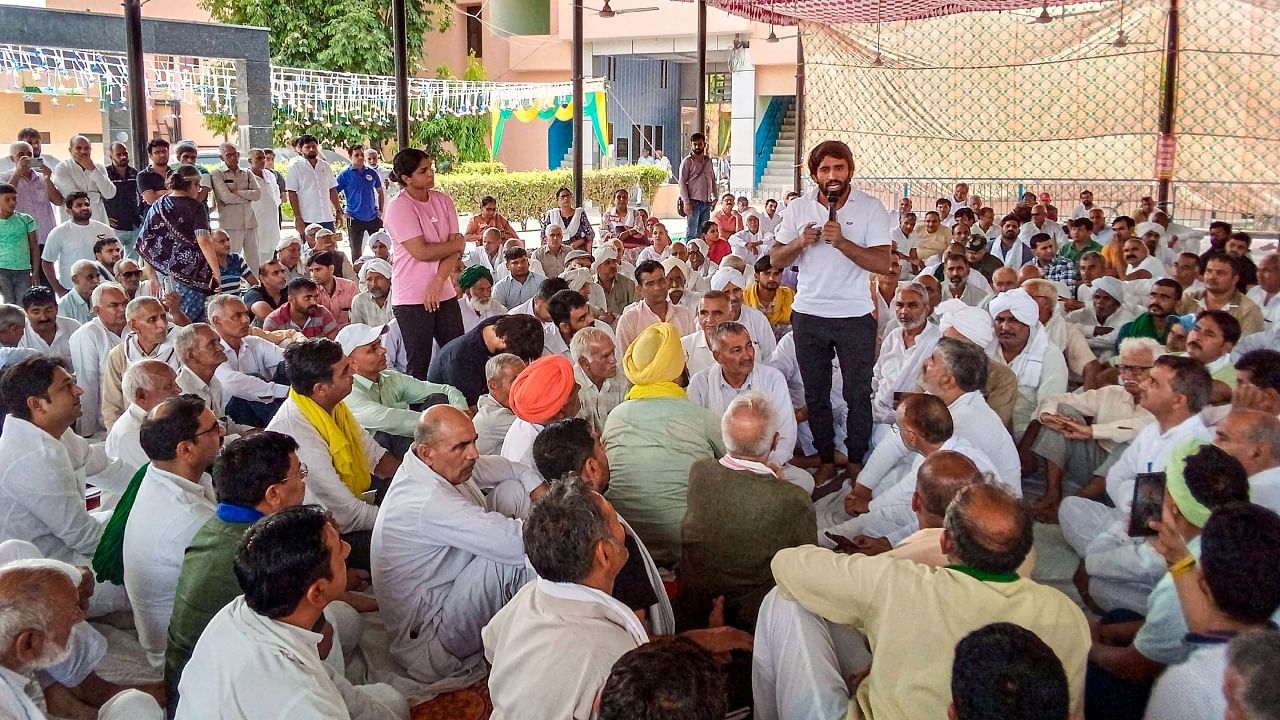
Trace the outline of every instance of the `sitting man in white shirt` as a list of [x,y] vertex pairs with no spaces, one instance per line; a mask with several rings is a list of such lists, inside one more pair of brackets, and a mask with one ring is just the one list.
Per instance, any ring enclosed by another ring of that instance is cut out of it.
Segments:
[[190,395],[180,395],[163,402],[150,412],[140,427],[139,440],[151,463],[143,477],[131,509],[123,540],[124,581],[132,606],[140,643],[152,668],[163,667],[168,627],[185,549],[198,530],[215,514],[216,500],[211,479],[205,472],[221,450],[224,433],[223,425],[200,398]]
[[227,360],[216,368],[215,375],[227,396],[225,400],[225,413],[237,422],[261,428],[268,424],[287,396],[289,389],[283,371],[284,356],[281,348],[271,341],[253,334],[251,314],[243,301],[233,295],[219,294],[211,297],[206,304],[208,321],[219,337]]
[[58,302],[59,315],[72,319],[81,324],[88,322],[92,318],[91,301],[93,291],[102,281],[97,265],[93,260],[81,259],[71,265],[70,287]]
[[[1105,479],[1107,472],[1136,434],[1153,421],[1153,416],[1139,405],[1143,384],[1157,357],[1163,354],[1163,348],[1151,338],[1128,338],[1121,343],[1119,373],[1121,384],[1104,386],[1091,390],[1081,388],[1073,392],[1050,397],[1038,407],[1036,419],[1028,426],[1029,450],[1044,462],[1044,491],[1032,504],[1033,512],[1041,522],[1054,523],[1058,516],[1058,509],[1063,497],[1075,496],[1098,500],[1105,492]],[[1028,478],[1025,482],[1030,493],[1032,480]]]
[[391,286],[392,265],[387,261],[377,257],[366,260],[362,265],[358,274],[360,286],[363,290],[353,298],[349,315],[349,322],[374,326],[387,324],[393,320],[393,305],[389,302]]
[[716,327],[721,323],[730,320],[732,309],[730,296],[721,290],[712,290],[703,295],[698,302],[696,321],[698,329],[682,337],[681,342],[684,352],[687,371],[692,376],[716,364],[712,350],[713,344],[711,339]]
[[384,685],[354,687],[321,658],[318,648],[329,639],[314,630],[323,620],[326,607],[347,591],[347,555],[351,550],[326,512],[320,506],[306,505],[283,510],[256,523],[248,531],[235,560],[234,573],[245,593],[217,612],[199,638],[179,684],[180,697],[176,717],[182,720],[216,717],[228,720],[257,720],[261,718],[359,718],[363,720],[408,720],[410,707],[398,691]]
[[[80,413],[80,390],[62,360],[40,354],[15,364],[0,377],[0,394],[8,409],[0,439],[0,457],[6,458],[0,469],[0,541],[13,539],[33,543],[43,557],[83,565],[96,553],[107,517],[93,516],[85,509],[85,482],[123,493],[133,473],[121,463],[110,460],[100,447],[91,445],[71,430]],[[105,583],[99,585],[87,609],[90,618],[129,607],[124,586]]]
[[1092,387],[1097,385],[1096,376],[1103,368],[1079,327],[1067,321],[1060,307],[1060,294],[1055,283],[1042,279],[1028,279],[1022,283],[1023,290],[1035,301],[1038,308],[1038,318],[1050,343],[1062,351],[1068,372],[1069,381],[1078,382],[1082,380],[1086,386]]
[[290,379],[291,392],[267,428],[293,437],[299,443],[298,456],[308,467],[307,499],[325,506],[333,515],[346,540],[354,545],[349,563],[352,567],[368,570],[368,540],[378,514],[378,507],[373,503],[376,492],[372,477],[391,478],[401,461],[376,443],[369,432],[359,425],[344,401],[354,386],[354,366],[337,342],[323,338],[313,338],[291,344],[285,351],[286,370]]
[[[77,628],[84,619],[81,569],[61,561],[44,559],[23,559],[0,566],[0,608],[4,608],[4,631],[0,638],[0,717],[33,720],[45,720],[46,716],[41,706],[24,691],[31,686],[40,687],[28,674],[52,669],[72,654]],[[155,699],[137,690],[129,689],[105,700],[94,716],[101,720],[162,720],[164,714]]]
[[757,309],[743,304],[743,295],[747,282],[743,272],[729,265],[734,256],[728,256],[722,262],[722,266],[711,279],[711,289],[723,291],[729,296],[731,308],[728,320],[739,322],[747,328],[759,356],[765,358],[770,357],[776,348],[776,339],[766,316]]
[[[129,472],[134,472],[149,461],[139,442],[140,428],[148,413],[162,402],[183,392],[177,383],[177,373],[168,365],[158,360],[145,359],[132,364],[125,373],[122,383],[123,393],[130,403],[125,412],[113,426],[106,438],[104,448],[108,456],[121,461]],[[101,507],[108,508],[114,506],[116,497],[103,496]]]
[[[937,568],[892,557],[838,554],[826,549],[806,546],[781,550],[771,562],[777,588],[764,598],[756,628],[752,684],[756,717],[762,720],[850,717],[901,720],[947,715],[954,645],[970,632],[993,622],[1011,622],[1032,631],[1054,650],[1066,670],[1073,714],[1082,712],[1086,664],[1090,638],[1088,624],[1081,610],[1060,591],[1017,576],[1033,545],[1033,521],[1020,500],[997,486],[984,483],[961,488],[946,510],[940,547],[950,564]],[[863,677],[851,692],[849,677]]]
[[997,342],[987,351],[990,357],[1008,366],[1018,378],[1018,396],[1013,410],[1012,430],[1016,439],[1020,439],[1030,421],[1035,410],[1047,397],[1065,392],[1067,387],[1068,371],[1063,351],[1053,344],[1040,320],[1040,309],[1036,301],[1022,287],[1002,293],[995,298],[990,305]]
[[489,392],[479,396],[473,421],[477,436],[477,448],[481,455],[499,455],[507,433],[516,418],[509,405],[509,395],[515,379],[528,365],[522,358],[510,353],[500,353],[488,359],[485,365],[486,386]]
[[1280,512],[1280,420],[1273,414],[1236,407],[1214,427],[1215,435],[1214,444],[1226,451],[1240,462],[1248,474],[1250,499],[1254,502],[1274,511]]
[[889,426],[895,422],[896,396],[916,390],[924,360],[932,355],[935,345],[942,335],[937,325],[929,321],[931,309],[927,290],[918,282],[899,284],[894,297],[894,311],[898,326],[889,331],[882,340],[879,355],[873,368],[872,389],[872,412],[874,421],[873,442],[878,443],[889,430]]
[[[1102,276],[1093,280],[1090,298],[1082,307],[1069,313],[1066,317],[1067,321],[1078,328],[1091,349],[1100,361],[1107,363],[1115,354],[1120,328],[1137,318],[1137,314],[1131,306],[1124,303],[1125,295],[1122,282],[1111,276]],[[1086,261],[1082,259],[1082,268],[1086,266]],[[1077,289],[1085,290],[1083,284]]]
[[101,398],[101,377],[107,354],[122,341],[126,325],[125,318],[125,308],[128,300],[124,287],[115,282],[99,284],[93,291],[91,301],[94,317],[72,333],[70,340],[72,367],[78,368],[76,374],[77,384],[86,392],[82,399],[82,413],[76,427],[78,434],[86,437],[94,435],[104,430],[99,409]]
[[732,254],[742,258],[748,266],[753,266],[767,250],[766,243],[771,242],[772,237],[766,237],[761,233],[759,216],[754,212],[744,213],[745,221],[745,229],[730,236],[728,240],[732,249]]
[[58,356],[68,363],[72,363],[69,341],[72,334],[79,327],[80,323],[68,317],[61,316],[58,311],[57,299],[52,290],[42,286],[35,286],[27,290],[19,300],[27,317],[27,327],[18,346],[38,352]]
[[[711,339],[715,364],[693,375],[689,380],[688,395],[690,401],[706,409],[717,417],[723,416],[733,399],[746,392],[754,390],[763,394],[771,404],[779,422],[777,441],[770,455],[770,460],[781,466],[786,465],[794,455],[797,437],[797,425],[786,381],[781,372],[763,362],[757,362],[755,345],[746,327],[740,323],[728,320],[716,326]],[[807,490],[812,491],[812,479],[806,475]]]
[[173,342],[182,366],[177,375],[177,382],[182,391],[199,397],[224,426],[224,430],[233,434],[242,433],[250,427],[231,423],[226,417],[226,394],[216,375],[217,368],[226,363],[227,357],[220,337],[207,323],[193,323],[177,329],[173,334]]
[[[480,631],[533,575],[526,564],[521,521],[494,511],[493,499],[503,491],[499,486],[515,484],[535,502],[546,490],[535,470],[495,457],[481,457],[476,450],[476,433],[466,413],[448,406],[434,406],[421,415],[414,445],[395,477],[373,531],[372,578],[388,633],[390,654],[414,680],[425,684],[430,692],[468,687],[487,673]],[[493,488],[487,499],[481,488]]]
[[[580,409],[577,384],[572,364],[561,355],[545,355],[527,366],[514,380],[509,395],[509,405],[516,418],[509,429],[502,446],[501,457],[530,466],[534,464],[532,450],[534,439],[547,423],[576,416]],[[507,514],[524,515],[515,508]],[[500,511],[505,511],[504,507],[496,507]]]
[[1082,559],[1083,572],[1077,574],[1076,583],[1085,599],[1105,611],[1124,608],[1140,613],[1144,612],[1148,594],[1165,570],[1158,556],[1143,539],[1128,536],[1126,522],[1132,503],[1136,475],[1143,472],[1164,472],[1174,446],[1190,438],[1208,439],[1210,434],[1199,414],[1209,401],[1213,381],[1202,364],[1188,357],[1166,355],[1159,357],[1143,382],[1139,404],[1154,416],[1154,421],[1137,434],[1106,475],[1106,490],[1113,506],[1081,497],[1063,498],[1059,511],[1059,519],[1065,539]]
[[128,329],[125,333],[123,342],[108,352],[102,376],[102,391],[101,408],[103,423],[109,430],[128,405],[121,391],[121,380],[128,366],[142,359],[158,359],[178,371],[182,365],[169,339],[170,325],[164,305],[154,297],[137,297],[126,306],[126,322]]
[[596,327],[588,327],[576,332],[570,344],[570,353],[577,383],[580,406],[578,416],[588,420],[596,432],[602,432],[609,413],[622,402],[630,384],[623,375],[618,372],[618,360],[615,341],[609,333]]
[[544,335],[543,355],[554,354],[559,355],[567,359],[571,357],[570,344],[575,334],[588,327],[594,327],[613,336],[613,330],[604,322],[593,318],[592,309],[587,300],[577,289],[566,289],[556,292],[547,302],[546,311],[550,319],[543,323]]

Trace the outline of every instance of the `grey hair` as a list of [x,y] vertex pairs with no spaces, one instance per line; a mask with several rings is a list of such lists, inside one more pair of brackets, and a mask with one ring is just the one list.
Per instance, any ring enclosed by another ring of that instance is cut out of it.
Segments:
[[[525,361],[519,357],[511,353],[500,353],[490,358],[485,364],[485,374],[487,382],[496,382],[500,380],[507,369],[516,367],[526,365]],[[595,328],[586,328],[578,334],[588,329],[599,330]],[[514,371],[517,375],[519,370]]]
[[746,326],[739,322],[735,321],[725,321],[718,324],[714,329],[712,333],[711,342],[713,346],[717,346],[721,339],[729,335],[746,334],[750,339],[750,333]]
[[920,282],[913,280],[912,281],[898,285],[894,297],[895,301],[905,291],[916,292],[928,305],[929,299],[929,293],[927,288]]
[[265,151],[260,148],[253,148],[248,151],[246,156],[250,159],[260,156],[265,156]]
[[131,363],[123,375],[121,384],[123,397],[130,403],[135,401],[141,391],[151,392],[158,389],[158,371],[162,369],[173,370],[170,366],[159,360],[148,358]]
[[[976,484],[961,488],[947,508],[944,518],[944,527],[954,543],[956,557],[963,563],[982,571],[1002,573],[1013,572],[1021,565],[1030,551],[1034,540],[1033,529],[1034,522],[1027,505],[997,484]],[[1002,505],[1000,509],[1006,516],[1012,516],[1018,522],[1018,534],[1002,546],[970,511],[975,502]],[[988,496],[983,500],[976,499],[983,495]]]
[[211,326],[206,323],[192,323],[178,329],[174,334],[173,345],[178,357],[184,360],[198,349],[200,339],[198,331],[203,328],[214,332]]
[[29,152],[34,152],[33,148],[28,142],[19,140],[10,144],[10,157],[13,157],[17,155],[18,151],[25,148]]
[[1240,634],[1230,641],[1226,651],[1228,664],[1241,678],[1241,687],[1236,697],[1247,712],[1250,720],[1280,720],[1280,686],[1270,680],[1272,673],[1280,659],[1280,633],[1273,630],[1255,630]]
[[114,282],[103,282],[96,286],[91,294],[90,305],[93,308],[99,307],[101,296],[106,290],[117,290],[126,298],[128,297],[125,288],[120,283]]
[[20,306],[12,304],[0,304],[0,332],[9,330],[13,328],[21,326],[25,328],[26,324],[26,316],[24,311]]
[[[777,411],[762,392],[752,390],[738,396],[730,402],[721,420],[721,430],[726,446],[731,452],[752,457],[761,457],[770,453],[774,437],[780,424]],[[753,420],[758,424],[758,428],[748,425],[755,433],[749,436],[743,437],[743,433],[737,426],[737,419],[744,416],[748,421]]]
[[75,144],[79,140],[83,140],[87,143],[90,142],[86,135],[78,134],[71,137],[69,141],[69,147]]
[[121,271],[120,269],[124,263],[131,263],[136,267],[140,267],[137,261],[128,257],[122,257],[113,265],[112,271],[114,275],[119,275]]
[[612,337],[605,331],[593,326],[589,326],[574,333],[570,343],[570,350],[571,358],[575,363],[589,354],[589,343],[606,340],[613,341]]
[[939,339],[934,351],[939,354],[948,374],[952,376],[959,388],[966,393],[984,389],[988,380],[988,359],[984,350],[976,344],[954,338],[946,337]]
[[722,258],[720,265],[722,267],[731,267],[738,270],[740,272],[745,273],[747,267],[744,259],[735,255],[730,255]]
[[71,267],[72,275],[78,275],[86,269],[93,269],[97,272],[97,265],[95,261],[87,259],[81,259],[74,262]]
[[1096,251],[1088,251],[1081,256],[1080,260],[1082,262],[1086,260],[1096,260],[1105,264],[1106,260],[1100,252]]
[[225,293],[212,295],[206,302],[206,313],[210,318],[215,317],[223,318],[223,309],[233,302],[240,302],[243,306],[243,300],[238,296]]
[[48,601],[50,584],[60,578],[72,584],[73,592],[80,583],[80,571],[64,562],[40,558],[19,560],[6,564],[0,571],[0,647],[8,648],[18,634],[28,630],[46,632],[53,615],[52,605]]
[[1133,351],[1150,353],[1152,363],[1164,353],[1164,349],[1155,339],[1147,337],[1131,337],[1120,341],[1118,355],[1122,358],[1127,353]]
[[126,318],[133,321],[143,310],[143,308],[153,305],[163,308],[163,304],[158,298],[143,296],[139,296],[131,300],[126,307]]

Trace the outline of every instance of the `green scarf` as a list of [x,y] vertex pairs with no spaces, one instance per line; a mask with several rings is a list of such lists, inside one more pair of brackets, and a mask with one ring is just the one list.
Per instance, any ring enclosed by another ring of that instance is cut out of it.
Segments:
[[945,566],[948,569],[954,570],[972,577],[980,581],[987,582],[1009,583],[1014,582],[1020,579],[1016,572],[1000,573],[985,571],[962,564],[950,564]]
[[127,522],[143,479],[149,467],[148,462],[140,468],[131,479],[105,527],[92,560],[92,565],[98,582],[107,582],[122,586],[124,582],[123,544]]

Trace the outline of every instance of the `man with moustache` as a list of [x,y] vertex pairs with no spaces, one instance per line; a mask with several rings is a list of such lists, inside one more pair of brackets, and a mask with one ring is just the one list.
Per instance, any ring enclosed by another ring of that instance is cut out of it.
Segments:
[[320,337],[334,338],[339,330],[338,324],[334,317],[318,300],[319,289],[316,283],[308,279],[300,278],[290,282],[288,286],[288,302],[278,308],[267,316],[263,324],[264,329],[269,331],[289,329],[299,332],[307,338]]

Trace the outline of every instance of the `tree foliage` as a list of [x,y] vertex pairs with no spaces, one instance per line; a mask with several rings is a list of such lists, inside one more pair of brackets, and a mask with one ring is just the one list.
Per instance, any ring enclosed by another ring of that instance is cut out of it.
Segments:
[[[392,0],[211,0],[200,0],[200,4],[218,22],[266,27],[270,32],[271,58],[276,65],[365,74],[386,75],[393,73],[394,63],[391,12]],[[450,26],[452,5],[446,0],[407,0],[407,31],[409,70],[413,74],[421,66],[424,32],[445,30]]]

